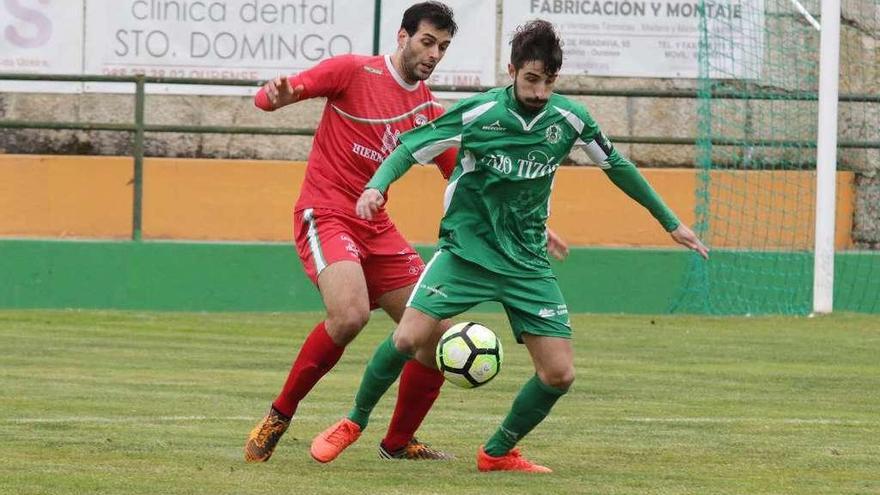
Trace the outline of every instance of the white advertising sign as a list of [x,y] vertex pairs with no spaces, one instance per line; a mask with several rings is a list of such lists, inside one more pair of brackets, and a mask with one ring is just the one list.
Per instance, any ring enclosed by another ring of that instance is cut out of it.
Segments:
[[[480,0],[446,0],[445,2],[454,12],[458,30],[446,54],[428,82],[433,85],[488,86],[495,86],[495,61],[496,39],[495,35],[496,17],[496,5],[494,1]],[[399,30],[403,12],[417,1],[413,0],[383,0],[381,16],[380,53],[393,53],[397,46],[397,34]]]
[[[503,0],[503,40],[509,40],[517,25],[536,18],[548,20],[557,26],[565,42],[562,73],[599,76],[697,78],[699,70],[698,50],[700,11],[696,0]],[[711,77],[734,78],[750,78],[759,73],[763,43],[764,0],[720,0],[706,2],[705,6],[710,38],[725,39],[725,43],[710,43],[710,65],[713,69]],[[502,60],[509,60],[510,46],[505,42],[502,47]]]
[[[82,34],[83,0],[1,0],[0,5],[0,72],[14,73],[77,74],[82,73]],[[55,83],[0,81],[0,90],[45,91],[78,91],[81,87],[81,83]]]
[[[361,0],[200,0],[196,1],[140,0],[87,0],[85,54],[85,72],[91,74],[116,75],[144,74],[148,76],[225,79],[267,79],[304,70],[333,55],[372,52],[374,3]],[[220,88],[205,86],[196,88],[202,94],[216,92]]]

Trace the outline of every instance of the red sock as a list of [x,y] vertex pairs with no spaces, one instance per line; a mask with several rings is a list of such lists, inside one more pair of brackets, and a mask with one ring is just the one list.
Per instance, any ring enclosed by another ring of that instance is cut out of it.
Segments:
[[405,446],[411,439],[439,395],[441,387],[444,381],[443,375],[437,370],[425,366],[414,359],[410,359],[404,367],[401,376],[397,401],[387,434],[381,443],[387,451],[395,451]]
[[296,410],[300,401],[306,396],[313,387],[328,371],[334,367],[343,353],[344,349],[333,342],[325,328],[325,322],[321,321],[308,336],[302,346],[297,357],[292,366],[286,381],[281,392],[274,402],[273,407],[282,414],[288,417],[292,417]]

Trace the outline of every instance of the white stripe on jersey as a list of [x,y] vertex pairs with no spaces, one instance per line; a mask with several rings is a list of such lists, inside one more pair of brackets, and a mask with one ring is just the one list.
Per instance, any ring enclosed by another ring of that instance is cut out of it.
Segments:
[[461,134],[459,134],[450,138],[433,142],[424,147],[414,151],[412,154],[418,163],[423,164],[430,163],[432,159],[451,147],[458,146],[461,141]]
[[494,101],[490,101],[474,108],[462,114],[462,125],[463,127],[468,125],[480,116],[485,113],[498,103]]
[[[575,146],[582,148],[596,165],[603,169],[607,169],[611,167],[607,163],[608,155],[595,139],[588,143],[585,142],[579,137],[575,141]],[[585,126],[584,122],[574,114],[557,106],[553,107],[562,115],[577,132],[579,136],[582,133]]]
[[578,135],[582,134],[585,124],[581,119],[571,112],[557,106],[553,106],[568,122],[576,131]]
[[475,170],[475,159],[469,151],[464,151],[461,161],[463,171],[462,174],[448,184],[445,190],[444,197],[444,215],[446,212],[450,204],[458,182],[461,178],[464,175]]
[[580,138],[578,141],[583,149],[594,163],[603,169],[611,168],[607,162],[608,156],[595,139],[590,142],[591,143],[585,144]]
[[435,101],[427,101],[422,103],[410,110],[400,115],[386,118],[371,118],[355,116],[344,111],[335,105],[331,104],[331,108],[343,117],[356,122],[370,124],[382,124],[398,122],[411,116],[423,109],[430,106],[436,106],[442,108],[440,104]]

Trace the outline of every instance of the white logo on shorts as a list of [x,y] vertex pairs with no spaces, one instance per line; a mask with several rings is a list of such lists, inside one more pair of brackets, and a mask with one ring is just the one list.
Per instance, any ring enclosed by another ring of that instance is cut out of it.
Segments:
[[439,295],[445,298],[448,298],[448,295],[439,288],[438,287],[434,287],[428,286],[422,283],[419,287],[429,292],[433,295],[434,294]]
[[345,235],[341,235],[340,238],[341,240],[346,242],[345,248],[353,257],[358,258],[360,257],[360,253],[358,248],[354,242],[349,236]]
[[543,308],[538,311],[538,316],[542,318],[551,318],[557,315],[557,311],[553,309],[547,308]]

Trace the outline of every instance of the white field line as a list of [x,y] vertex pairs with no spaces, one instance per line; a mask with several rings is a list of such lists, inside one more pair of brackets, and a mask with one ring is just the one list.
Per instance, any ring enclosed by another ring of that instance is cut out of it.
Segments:
[[53,424],[76,423],[109,424],[136,423],[173,422],[193,422],[216,421],[255,421],[260,418],[253,416],[150,416],[126,417],[105,417],[83,416],[70,416],[66,417],[36,418],[33,417],[25,418],[9,418],[0,420],[0,422],[10,424]]
[[[184,423],[227,421],[244,421],[251,422],[256,421],[260,418],[256,416],[152,416],[118,417],[74,416],[67,417],[21,418],[6,418],[0,419],[0,424],[63,424],[67,423],[100,424],[149,423],[163,422]],[[868,425],[880,425],[880,422],[872,422],[826,418],[782,418],[734,417],[625,417],[620,421],[638,423],[693,424],[724,424],[759,423],[805,425],[865,426]],[[300,417],[300,419],[314,419],[318,417],[330,419],[338,417],[337,415],[311,415]],[[475,416],[467,419],[498,421],[498,417]],[[384,419],[379,414],[375,419]]]
[[754,423],[790,424],[799,425],[842,425],[849,426],[872,425],[880,424],[876,422],[871,422],[825,418],[814,418],[810,419],[798,418],[750,418],[744,417],[740,418],[732,417],[677,417],[665,418],[659,417],[655,418],[649,417],[628,417],[623,419],[624,421],[640,423],[697,424],[721,424]]

